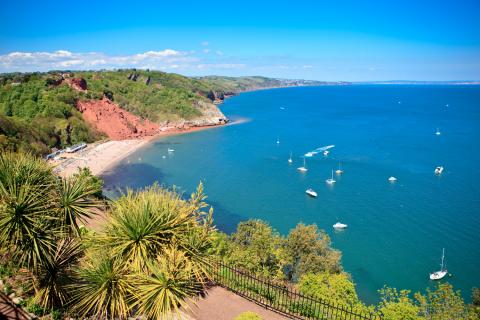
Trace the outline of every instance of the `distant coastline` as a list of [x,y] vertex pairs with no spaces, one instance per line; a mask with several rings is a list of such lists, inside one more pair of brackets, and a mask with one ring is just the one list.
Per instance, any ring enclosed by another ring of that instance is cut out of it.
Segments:
[[386,81],[370,81],[356,82],[352,82],[352,84],[361,85],[480,85],[480,80],[469,80],[447,81],[421,81],[401,80],[390,80]]

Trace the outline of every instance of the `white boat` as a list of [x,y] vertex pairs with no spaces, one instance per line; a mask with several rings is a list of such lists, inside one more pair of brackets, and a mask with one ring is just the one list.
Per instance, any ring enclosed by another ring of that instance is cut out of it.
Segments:
[[312,197],[317,197],[317,194],[313,189],[309,188],[306,190],[306,194],[307,194]]
[[278,144],[280,144],[280,140],[278,138],[276,142]]
[[293,163],[292,156],[292,152],[290,152],[290,156],[288,160],[289,165],[290,164]]
[[333,169],[332,172],[331,178],[327,179],[326,182],[326,183],[331,185],[335,183],[336,182],[333,178]]
[[303,156],[308,157],[312,157],[316,154],[318,153],[316,152],[311,151],[313,152],[308,152]]
[[169,148],[166,150],[170,153],[174,152],[175,150],[171,148]]
[[327,155],[331,152],[327,150],[325,150],[324,152],[323,150],[323,155],[325,156],[329,156]]
[[445,277],[446,276],[448,272],[446,268],[445,269],[444,260],[445,255],[444,252],[445,252],[444,247],[442,251],[441,267],[440,271],[436,271],[430,274],[430,279],[433,280],[439,280]]
[[348,225],[347,224],[343,224],[343,223],[338,222],[334,224],[333,227],[335,229],[344,229],[348,227]]
[[338,175],[339,175],[343,174],[343,170],[341,170],[341,167],[339,162],[339,168],[334,172]]
[[440,175],[442,174],[444,169],[443,166],[439,166],[435,168],[435,173],[436,175]]
[[297,170],[301,172],[305,172],[309,170],[307,169],[306,164],[306,160],[304,157],[304,163],[302,167],[297,168]]
[[441,135],[441,133],[437,127],[437,129],[435,133],[437,136]]
[[391,182],[396,182],[397,180],[397,178],[392,176],[388,178],[388,181]]

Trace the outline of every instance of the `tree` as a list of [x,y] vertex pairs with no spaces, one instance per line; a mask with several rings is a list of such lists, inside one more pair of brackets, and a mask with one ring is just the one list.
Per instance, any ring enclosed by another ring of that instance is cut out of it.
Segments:
[[379,290],[381,301],[378,308],[382,315],[384,320],[418,320],[422,319],[419,315],[419,308],[415,303],[410,297],[410,291],[406,290],[396,291],[398,290],[394,288],[390,288],[386,286],[380,290]]
[[332,274],[326,273],[311,273],[302,276],[298,284],[298,287],[301,293],[324,301],[331,302],[345,306],[352,307],[360,303],[355,288],[355,286],[349,275],[345,273]]
[[340,256],[340,252],[332,249],[330,246],[330,237],[323,231],[319,231],[317,225],[306,225],[300,222],[295,228],[291,230],[286,239],[284,244],[285,254],[287,262],[285,266],[286,275],[288,280],[298,281],[302,274],[327,272],[330,273],[337,273],[341,271]]
[[467,308],[459,291],[454,291],[452,286],[447,283],[442,283],[437,285],[435,290],[433,291],[429,288],[427,288],[426,296],[416,292],[415,297],[418,302],[420,314],[426,319],[431,320],[446,320],[453,319],[457,320],[464,319],[464,320],[473,319],[474,315],[472,311]]
[[280,253],[282,240],[279,234],[270,226],[266,223],[260,220],[250,220],[245,222],[240,222],[237,227],[237,231],[230,236],[232,247],[227,262],[233,265],[264,276],[276,276],[281,275]]

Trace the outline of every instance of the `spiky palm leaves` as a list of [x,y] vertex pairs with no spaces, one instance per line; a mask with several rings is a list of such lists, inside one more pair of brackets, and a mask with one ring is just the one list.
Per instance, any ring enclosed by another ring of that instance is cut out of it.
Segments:
[[0,245],[10,251],[15,259],[20,265],[25,266],[32,270],[37,268],[51,254],[54,243],[54,237],[47,230],[54,229],[55,221],[57,219],[55,202],[53,201],[54,195],[55,179],[50,169],[44,161],[23,154],[5,153],[0,156]]
[[[114,293],[105,289],[109,286],[94,286],[87,271],[92,269],[92,261],[80,275],[82,286],[75,290],[76,302],[78,306],[92,306],[92,296],[102,297],[91,314],[123,318],[128,317],[128,311],[132,307],[135,313],[145,315],[149,318],[164,318],[170,316],[182,306],[187,298],[202,291],[207,275],[203,259],[210,244],[209,237],[211,230],[211,213],[206,213],[201,210],[205,205],[201,184],[189,201],[183,200],[177,193],[164,190],[156,185],[139,192],[129,192],[111,204],[111,216],[105,228],[97,238],[99,242],[96,248],[98,253],[108,254],[107,260],[116,274],[125,276],[125,283],[130,283],[130,292],[127,285],[122,286],[126,293],[116,298],[124,298],[124,303],[117,302],[114,309],[111,302],[115,297],[106,298],[107,293]],[[103,268],[104,280],[109,273]],[[79,312],[83,313],[88,307],[83,307]]]
[[98,191],[79,179],[69,180],[63,180],[53,174],[50,166],[44,161],[28,154],[2,153],[0,157],[0,247],[9,252],[16,264],[29,270],[38,299],[47,307],[63,303],[66,299],[66,295],[62,288],[65,284],[65,278],[60,273],[65,274],[65,268],[78,258],[79,247],[72,246],[71,242],[64,239],[78,233],[78,221],[91,214],[92,210],[101,204],[91,197],[92,193]]

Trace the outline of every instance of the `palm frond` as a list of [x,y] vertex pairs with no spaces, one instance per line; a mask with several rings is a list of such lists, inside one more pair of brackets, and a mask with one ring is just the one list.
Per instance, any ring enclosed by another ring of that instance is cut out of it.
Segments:
[[99,209],[103,203],[93,196],[99,191],[98,186],[91,183],[86,179],[74,178],[62,179],[59,192],[59,204],[61,212],[61,221],[63,226],[70,232],[80,235],[80,229],[79,222],[85,223],[85,219],[89,218],[95,214],[95,209]]
[[81,317],[92,316],[100,318],[108,318],[112,319],[116,318],[125,319],[130,313],[132,301],[132,294],[133,288],[131,284],[132,279],[127,269],[123,268],[120,262],[104,255],[95,257],[86,262],[84,266],[77,272],[77,282],[69,287],[72,292],[72,306],[74,311],[78,313]]

